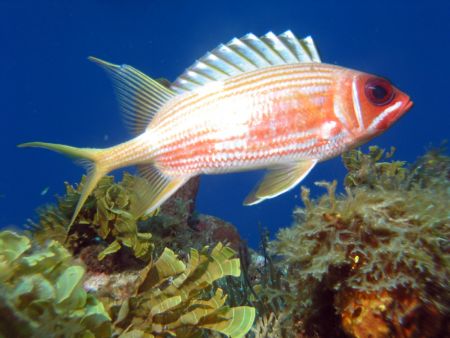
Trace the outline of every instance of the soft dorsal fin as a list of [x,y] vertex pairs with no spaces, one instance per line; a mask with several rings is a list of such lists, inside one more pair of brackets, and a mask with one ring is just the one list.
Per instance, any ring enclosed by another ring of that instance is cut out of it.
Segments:
[[102,66],[111,76],[114,81],[115,87],[120,105],[123,111],[124,119],[126,125],[133,135],[138,135],[143,133],[154,116],[165,103],[176,94],[164,85],[144,74],[131,66],[125,65],[116,65],[93,57],[89,57],[90,60]]
[[291,189],[307,176],[317,162],[317,160],[306,160],[295,163],[285,164],[270,168],[262,180],[250,193],[246,198],[243,205],[253,205],[263,201],[263,200],[275,197]]
[[172,90],[179,93],[196,89],[212,81],[220,81],[235,75],[262,68],[277,65],[307,62],[321,62],[317,49],[312,38],[309,36],[303,39],[298,39],[291,31],[288,31],[278,36],[271,32],[259,38],[253,34],[248,34],[239,39],[235,38],[225,45],[222,44],[198,60],[181,75],[171,86]]

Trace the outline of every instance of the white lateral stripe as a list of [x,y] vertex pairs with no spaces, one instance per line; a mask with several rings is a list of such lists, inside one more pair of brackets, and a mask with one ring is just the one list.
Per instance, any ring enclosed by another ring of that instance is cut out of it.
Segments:
[[364,123],[363,121],[361,108],[359,100],[358,89],[356,83],[357,79],[355,76],[352,82],[352,93],[353,105],[356,116],[358,123],[358,129],[363,131],[364,127]]

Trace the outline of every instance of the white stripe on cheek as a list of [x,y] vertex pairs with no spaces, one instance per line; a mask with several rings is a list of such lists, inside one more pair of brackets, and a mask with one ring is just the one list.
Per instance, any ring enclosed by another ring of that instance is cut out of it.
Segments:
[[352,84],[352,93],[353,105],[358,123],[358,129],[360,130],[364,130],[364,125],[362,115],[361,107],[359,101],[358,89],[357,86],[356,82],[358,77],[354,77]]
[[368,128],[368,130],[370,130],[375,129],[380,122],[381,122],[389,115],[394,111],[398,109],[401,105],[403,103],[399,101],[394,104],[390,106],[384,110],[383,111],[378,117],[374,119]]

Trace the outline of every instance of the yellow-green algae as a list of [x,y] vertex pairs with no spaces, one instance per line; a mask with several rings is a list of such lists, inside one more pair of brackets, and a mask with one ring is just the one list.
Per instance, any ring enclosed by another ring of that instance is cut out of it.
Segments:
[[[245,300],[233,307],[227,304],[236,304],[235,290],[237,283],[227,278],[240,275],[240,263],[232,249],[219,243],[211,250],[205,247],[199,251],[192,246],[203,248],[199,241],[185,240],[194,231],[184,224],[178,225],[177,213],[170,217],[159,215],[150,219],[137,219],[133,217],[133,207],[136,202],[135,185],[140,183],[141,178],[125,173],[121,182],[115,183],[112,176],[104,177],[83,206],[68,235],[67,226],[82,189],[85,177],[77,187],[66,183],[66,194],[58,199],[58,205],[50,205],[39,209],[39,223],[29,222],[27,234],[38,244],[43,245],[50,240],[58,245],[67,247],[75,257],[81,258],[89,267],[89,281],[99,279],[105,282],[105,290],[97,290],[89,285],[89,289],[99,296],[113,319],[112,327],[113,336],[130,337],[165,337],[173,335],[180,337],[197,337],[223,334],[230,337],[242,337],[251,329],[255,315],[255,308],[243,305]],[[108,283],[108,274],[117,270],[113,265],[117,262],[121,262],[120,274],[127,283],[126,297],[118,297],[110,288],[114,286],[115,274]],[[142,264],[127,264],[127,252],[140,259]],[[171,249],[166,247],[171,244],[182,257],[190,257],[186,264]],[[185,209],[181,201],[177,205],[181,216],[186,216],[181,212]],[[117,256],[118,260],[104,259],[107,255]],[[151,229],[155,236],[141,229]],[[135,282],[136,272],[142,277]],[[100,248],[99,261],[92,258],[97,256]],[[173,234],[167,237],[168,230]],[[227,299],[229,293],[232,297]]]
[[164,248],[168,247],[176,251],[183,251],[187,254],[190,247],[202,248],[205,243],[198,240],[198,234],[186,224],[188,209],[190,201],[175,199],[173,205],[172,214],[168,215],[158,210],[154,215],[137,219],[133,215],[133,209],[138,198],[134,189],[136,185],[143,184],[142,178],[125,172],[121,181],[115,182],[113,175],[103,177],[80,211],[69,234],[67,232],[70,219],[81,193],[86,178],[84,176],[78,185],[72,185],[66,182],[66,191],[64,195],[57,198],[57,203],[44,206],[38,209],[39,222],[29,220],[28,225],[29,233],[38,243],[43,243],[50,238],[58,241],[76,255],[85,248],[94,246],[100,260],[109,255],[116,257],[130,254],[142,262],[148,261],[152,253],[157,255],[163,252]]
[[[426,293],[426,283],[431,277],[436,286],[444,287],[449,276],[450,256],[447,246],[450,235],[449,219],[450,185],[446,172],[434,172],[433,177],[424,178],[416,172],[433,163],[425,161],[415,169],[408,170],[401,161],[379,163],[383,152],[378,148],[372,147],[370,153],[365,155],[355,150],[344,156],[344,162],[349,171],[346,180],[346,194],[335,196],[336,183],[319,182],[318,185],[325,187],[328,193],[315,201],[310,200],[308,189],[302,188],[302,198],[306,208],[296,208],[294,225],[290,228],[281,230],[272,244],[272,251],[282,255],[288,265],[302,267],[294,270],[300,279],[305,280],[312,278],[317,281],[322,281],[332,269],[351,269],[346,279],[339,282],[338,287],[347,286],[365,291],[403,286],[411,287]],[[432,297],[433,302],[440,306],[446,304],[438,298]]]
[[175,336],[183,338],[210,336],[206,331],[219,332],[228,337],[242,337],[251,329],[255,316],[255,308],[247,306],[230,307],[226,303],[227,296],[222,289],[212,285],[224,276],[240,276],[240,262],[231,248],[218,244],[211,250],[207,247],[200,251],[192,249],[186,264],[171,250],[166,248],[160,257],[141,270],[133,288],[132,297],[118,301],[104,296],[99,300],[95,297],[95,293],[87,293],[82,287],[85,271],[81,265],[75,264],[71,255],[59,242],[52,240],[42,247],[33,248],[29,238],[9,231],[2,231],[0,235],[0,336],[11,337],[65,337],[69,338],[114,337],[162,337]]
[[67,246],[76,254],[84,247],[98,243],[100,239],[105,246],[104,250],[98,255],[101,260],[107,255],[115,253],[124,247],[130,249],[137,258],[148,259],[152,250],[151,233],[138,231],[138,220],[133,215],[132,210],[137,198],[134,187],[143,179],[124,172],[122,181],[115,184],[113,176],[106,176],[102,178],[83,206],[71,229],[71,233],[67,234],[68,225],[75,206],[79,198],[86,178],[84,176],[81,182],[76,187],[66,183],[66,196],[58,198],[58,205],[49,205],[39,210],[39,223],[30,223],[31,234],[41,244],[50,238],[54,239]]
[[222,289],[212,286],[215,281],[226,276],[241,276],[239,259],[232,257],[236,254],[231,248],[225,247],[219,243],[211,251],[207,246],[200,251],[192,249],[186,264],[178,258],[172,250],[166,249],[160,257],[141,271],[140,277],[136,285],[135,295],[124,302],[111,306],[114,316],[116,333],[123,337],[165,337],[170,335],[180,337],[200,337],[205,329],[222,333],[230,337],[242,337],[251,329],[255,316],[255,308],[247,306],[229,307],[225,302],[227,297]]
[[59,243],[55,241],[51,241],[41,248],[33,248],[29,238],[9,231],[2,231],[0,237],[0,336],[7,337],[28,338],[55,337],[99,338],[111,336],[111,325],[110,318],[102,303],[83,289],[82,284],[84,270],[82,266],[75,264],[70,253]]
[[[336,194],[336,182],[322,182],[316,183],[327,190],[327,194],[313,201],[307,188],[302,188],[302,197],[305,207],[296,209],[294,213],[294,224],[289,228],[279,230],[276,240],[270,243],[271,257],[275,262],[280,281],[257,289],[260,296],[271,304],[283,304],[270,307],[276,314],[276,319],[282,317],[284,331],[278,330],[274,337],[289,337],[295,335],[324,335],[345,336],[339,323],[339,313],[348,310],[342,297],[356,291],[368,294],[393,292],[403,299],[412,295],[419,303],[412,311],[394,323],[414,335],[421,331],[431,316],[439,318],[432,323],[443,326],[449,316],[450,292],[448,285],[450,274],[450,252],[449,248],[450,230],[450,159],[439,151],[431,151],[409,167],[401,161],[382,162],[383,158],[391,158],[393,151],[386,154],[379,148],[371,146],[367,155],[355,149],[342,157],[349,172],[345,179],[345,193]],[[386,317],[386,322],[399,318],[389,318],[391,309],[381,309],[378,315]],[[414,318],[414,324],[408,323],[407,318]],[[435,331],[439,335],[443,331],[438,327]],[[263,313],[267,318],[271,318],[269,313]],[[359,312],[353,312],[353,316],[358,316]]]
[[[301,190],[305,207],[294,210],[295,221],[292,227],[279,232],[275,241],[269,243],[270,253],[266,253],[266,273],[253,288],[253,303],[258,306],[259,319],[252,335],[258,337],[298,337],[322,335],[326,332],[337,337],[344,336],[337,314],[346,310],[342,297],[356,292],[371,293],[402,290],[402,294],[414,294],[416,298],[438,310],[437,318],[448,317],[450,297],[447,285],[450,262],[449,244],[450,159],[438,151],[430,151],[410,167],[400,161],[383,161],[393,155],[371,146],[368,155],[356,150],[343,155],[343,160],[349,172],[345,179],[345,193],[336,195],[336,182],[318,182],[328,193],[317,200],[312,200],[307,189]],[[176,335],[184,337],[207,335],[201,325],[215,317],[192,316],[192,312],[215,313],[225,326],[236,321],[241,315],[232,316],[223,302],[223,290],[203,282],[188,292],[179,290],[172,292],[175,280],[186,274],[175,269],[172,274],[157,274],[159,282],[144,282],[152,271],[158,271],[156,265],[170,258],[171,266],[189,270],[191,260],[182,262],[170,249],[160,249],[163,253],[158,260],[151,260],[148,266],[141,271],[141,279],[134,295],[121,305],[105,300],[114,322],[115,335],[142,337]],[[116,184],[110,177],[98,192],[91,197],[70,240],[74,249],[102,240],[115,249],[117,237],[120,252],[125,245],[136,253],[141,252],[123,238],[135,238],[140,231],[136,220],[128,217],[135,197],[127,182],[135,178],[129,177]],[[65,227],[79,195],[78,188],[67,185],[67,193],[57,207],[49,207],[42,215],[34,237],[44,243],[48,234],[64,243]],[[147,250],[143,257],[150,259],[153,247],[160,245],[144,233]],[[117,228],[115,223],[124,216],[126,224],[135,224],[127,229]],[[249,306],[245,328],[251,325],[254,309]],[[162,302],[152,303],[153,297],[164,297]],[[232,297],[234,292],[229,286],[224,288]],[[199,271],[205,271],[207,265],[199,264]],[[193,279],[200,278],[202,272],[192,274]],[[189,258],[201,255],[195,249]],[[188,297],[193,290],[199,293]]]

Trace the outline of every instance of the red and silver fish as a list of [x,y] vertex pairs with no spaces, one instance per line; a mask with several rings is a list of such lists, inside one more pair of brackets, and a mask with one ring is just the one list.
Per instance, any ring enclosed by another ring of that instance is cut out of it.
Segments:
[[259,38],[251,33],[219,46],[196,62],[168,88],[128,65],[116,65],[91,57],[113,76],[127,123],[136,137],[127,142],[105,149],[79,148],[40,142],[24,143],[21,147],[42,147],[71,156],[89,160],[88,176],[71,222],[73,223],[81,207],[102,176],[115,169],[137,164],[148,183],[139,186],[140,204],[135,210],[136,216],[151,213],[193,176],[201,174],[214,174],[264,168],[269,170],[261,183],[248,195],[244,203],[248,206],[279,195],[297,185],[318,162],[334,157],[349,149],[365,142],[384,131],[413,105],[408,96],[385,79],[358,71],[322,63],[311,36],[300,40],[288,31],[278,36],[269,33]]

